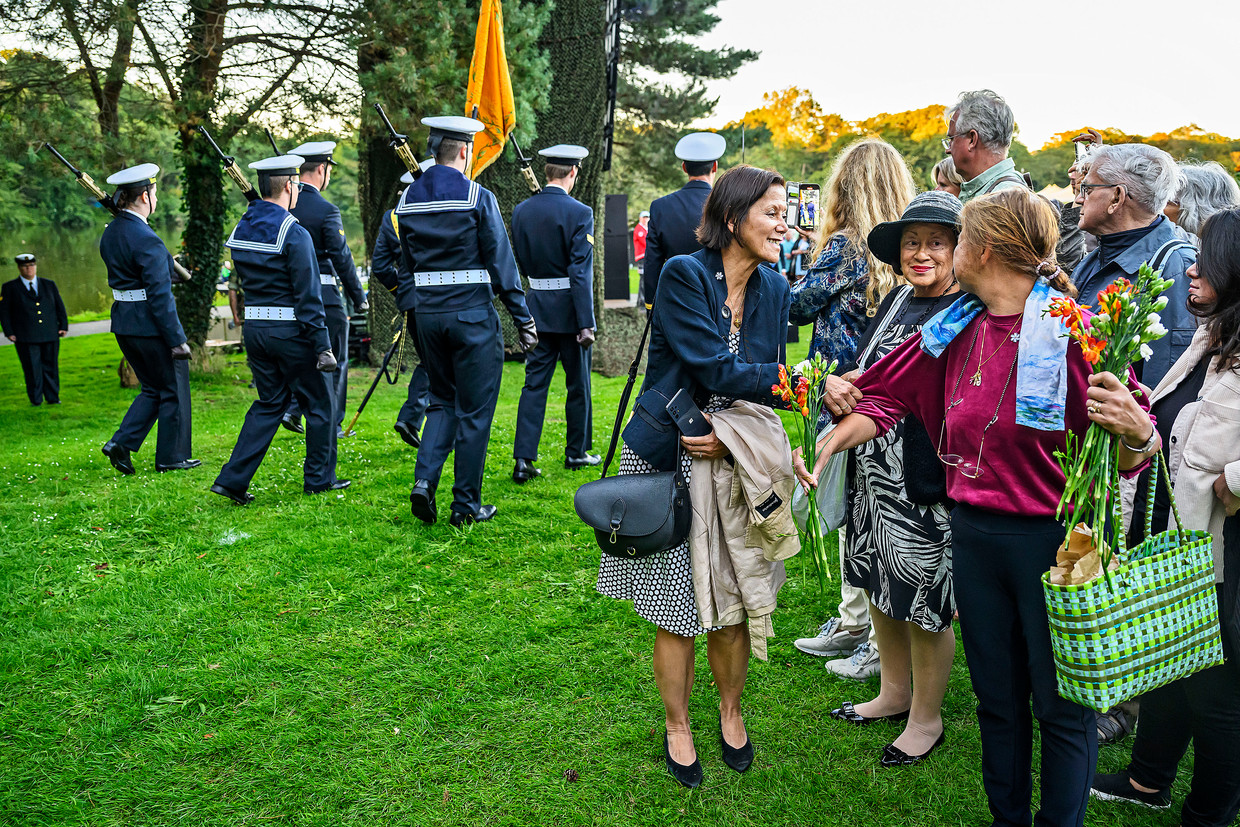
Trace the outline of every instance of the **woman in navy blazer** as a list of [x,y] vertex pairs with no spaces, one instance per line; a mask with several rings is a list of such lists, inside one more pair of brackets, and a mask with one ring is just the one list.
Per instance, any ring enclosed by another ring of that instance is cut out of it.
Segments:
[[[692,458],[717,459],[728,453],[716,436],[681,438],[665,405],[680,389],[688,390],[703,411],[720,410],[738,398],[774,407],[776,403],[771,391],[784,357],[790,298],[787,281],[768,265],[778,260],[780,245],[787,230],[785,180],[774,172],[741,165],[722,176],[706,202],[698,236],[705,249],[693,254],[674,257],[663,267],[653,304],[652,335],[645,378],[633,415],[623,433],[620,474],[673,470],[678,458],[687,478]],[[721,744],[725,763],[742,773],[752,761],[753,749],[741,718],[739,701],[746,677],[750,642],[747,624],[708,629],[700,626],[693,590],[688,541],[677,548],[637,560],[603,556],[597,587],[602,594],[633,601],[637,613],[657,626],[653,669],[666,714],[665,760],[670,774],[685,786],[697,787],[703,776],[689,728],[688,702],[693,680],[695,635],[707,634],[709,662],[720,693]]]

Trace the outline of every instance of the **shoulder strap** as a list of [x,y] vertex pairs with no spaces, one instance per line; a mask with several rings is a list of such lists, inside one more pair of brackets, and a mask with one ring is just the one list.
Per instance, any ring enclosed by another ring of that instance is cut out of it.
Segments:
[[1168,241],[1160,247],[1150,261],[1150,268],[1158,272],[1162,268],[1170,254],[1176,250],[1186,248],[1191,248],[1195,249],[1191,243],[1179,238],[1175,238]]
[[991,194],[999,184],[1007,182],[1013,182],[1018,183],[1027,188],[1032,189],[1030,181],[1026,179],[1025,174],[1009,173],[995,179],[988,184],[979,193],[979,195]]
[[879,322],[864,351],[858,357],[856,361],[858,367],[862,366],[872,353],[880,338],[880,333],[888,328],[899,313],[907,304],[912,295],[913,289],[911,285],[906,284],[896,288],[903,293],[897,296],[890,304],[886,313]]
[[630,398],[642,356],[645,350],[647,338],[651,327],[653,313],[647,313],[647,318],[635,357],[629,368],[627,382],[621,395],[608,450],[602,468],[600,478],[604,478],[615,455],[624,416],[628,409]]

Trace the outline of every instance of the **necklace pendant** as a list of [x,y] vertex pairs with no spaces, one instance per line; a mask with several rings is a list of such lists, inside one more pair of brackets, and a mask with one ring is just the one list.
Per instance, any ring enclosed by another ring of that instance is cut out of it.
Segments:
[[1019,343],[1021,335],[1019,332],[1014,332],[1016,333],[1011,334],[1010,339],[1013,343]]
[[982,377],[980,367],[969,379],[969,384],[975,387],[980,387],[982,383]]

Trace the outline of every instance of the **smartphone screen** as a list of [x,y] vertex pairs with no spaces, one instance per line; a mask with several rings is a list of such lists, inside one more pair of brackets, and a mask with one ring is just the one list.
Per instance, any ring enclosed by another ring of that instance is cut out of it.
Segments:
[[796,224],[800,228],[807,231],[813,231],[817,226],[819,219],[819,211],[820,189],[819,185],[806,183],[799,186],[800,209]]
[[1078,163],[1084,162],[1087,158],[1091,145],[1085,142],[1075,142],[1075,158]]
[[800,197],[800,184],[796,182],[787,182],[787,210],[786,223],[790,226],[796,225],[799,213]]

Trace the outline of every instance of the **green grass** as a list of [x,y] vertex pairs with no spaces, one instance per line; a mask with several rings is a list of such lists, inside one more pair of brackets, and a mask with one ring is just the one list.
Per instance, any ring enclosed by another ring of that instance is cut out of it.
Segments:
[[[194,377],[195,452],[202,469],[154,475],[152,441],[136,456],[137,477],[120,478],[99,451],[134,396],[115,379],[118,351],[110,335],[71,338],[62,343],[63,406],[27,407],[15,356],[0,354],[0,541],[0,825],[524,825],[528,824],[893,825],[977,824],[987,821],[973,700],[962,657],[956,661],[944,710],[949,742],[928,764],[905,771],[881,771],[877,753],[899,731],[892,726],[848,727],[827,716],[842,700],[867,700],[877,689],[827,677],[818,661],[794,651],[791,639],[814,631],[836,602],[819,594],[808,560],[791,559],[769,663],[753,663],[743,704],[758,760],[744,777],[727,770],[718,756],[714,694],[701,645],[691,711],[707,782],[693,793],[675,786],[661,766],[662,713],[649,667],[653,630],[627,606],[593,591],[599,551],[571,509],[571,493],[589,477],[559,468],[563,447],[562,383],[554,386],[542,448],[544,477],[520,488],[510,481],[513,424],[523,368],[508,364],[491,444],[483,497],[501,508],[497,520],[465,530],[422,525],[407,512],[415,456],[390,430],[405,387],[381,386],[357,427],[358,435],[340,444],[340,474],[356,481],[343,495],[308,497],[301,493],[302,440],[281,430],[253,484],[258,501],[243,510],[206,491],[231,447],[251,396],[244,360],[234,356],[220,375]],[[1089,824],[1171,825],[1186,788],[1182,780],[1167,814],[1093,804]],[[603,449],[622,380],[595,377],[596,448]],[[1126,763],[1126,748],[1105,750],[1102,765],[1112,771]],[[351,399],[359,401],[370,371],[354,371]],[[446,514],[451,468],[441,485],[441,514]]]

